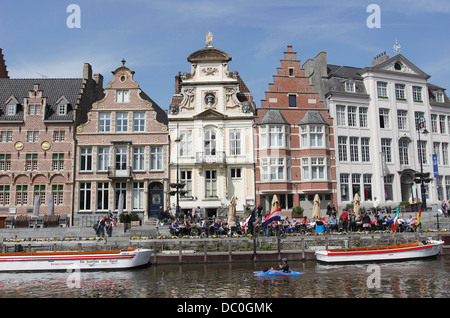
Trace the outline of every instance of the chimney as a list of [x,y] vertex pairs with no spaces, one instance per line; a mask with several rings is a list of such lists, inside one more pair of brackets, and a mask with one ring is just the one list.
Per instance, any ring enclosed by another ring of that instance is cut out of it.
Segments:
[[384,62],[388,60],[389,58],[390,57],[386,55],[386,52],[384,52],[380,54],[375,57],[374,58],[373,63],[372,61],[372,66],[375,66]]
[[179,94],[181,91],[181,72],[179,72],[178,75],[175,76],[175,94]]
[[8,73],[6,66],[6,65],[3,54],[2,55],[2,50],[0,47],[0,78],[9,78]]

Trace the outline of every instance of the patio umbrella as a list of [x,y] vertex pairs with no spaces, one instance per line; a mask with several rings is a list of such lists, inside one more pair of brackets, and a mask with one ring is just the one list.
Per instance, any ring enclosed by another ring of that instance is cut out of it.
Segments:
[[237,201],[236,203],[236,198],[233,194],[233,196],[230,201],[230,205],[228,215],[228,225],[235,218],[236,214],[236,207]]
[[48,213],[48,215],[54,215],[54,197],[52,193],[51,193],[48,198],[49,202]]
[[320,198],[318,194],[316,194],[314,198],[313,211],[312,218],[318,219],[322,217],[321,213],[320,204]]
[[121,192],[119,196],[118,206],[118,210],[117,217],[119,221],[120,219],[120,214],[124,213],[123,212],[124,202],[124,194]]
[[356,217],[359,217],[360,215],[360,198],[357,192],[354,197],[354,201],[353,212],[355,213]]
[[39,215],[40,199],[40,195],[36,195],[34,205],[33,212],[33,216],[37,216],[36,217]]
[[274,194],[271,205],[271,209],[270,213],[271,213],[276,210],[279,206],[279,202],[277,196],[275,195]]

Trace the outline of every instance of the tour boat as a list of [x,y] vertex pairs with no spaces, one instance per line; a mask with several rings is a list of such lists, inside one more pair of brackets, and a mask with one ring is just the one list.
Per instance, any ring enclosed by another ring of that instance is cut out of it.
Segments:
[[135,267],[148,264],[153,250],[140,248],[136,249],[130,248],[125,250],[97,251],[77,251],[51,252],[36,252],[4,253],[0,253],[0,271],[28,271],[51,270],[83,270],[90,269],[88,270],[122,269]]
[[443,241],[431,240],[427,241],[373,247],[352,248],[342,249],[316,250],[315,254],[318,261],[330,263],[345,262],[383,261],[396,260],[402,260],[420,258],[435,256],[439,253]]

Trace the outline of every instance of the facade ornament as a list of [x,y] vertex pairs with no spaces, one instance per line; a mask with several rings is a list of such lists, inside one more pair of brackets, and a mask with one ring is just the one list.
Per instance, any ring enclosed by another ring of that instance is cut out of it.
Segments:
[[255,108],[255,102],[245,101],[241,103],[241,109],[243,113],[253,113]]
[[205,95],[204,101],[206,106],[209,108],[215,108],[216,98],[214,93],[212,92],[207,92]]
[[170,113],[172,115],[178,115],[180,110],[180,105],[176,103],[171,103],[169,107]]
[[214,67],[205,67],[207,68],[202,68],[202,73],[203,73],[207,76],[214,75],[217,71],[218,73],[218,69]]

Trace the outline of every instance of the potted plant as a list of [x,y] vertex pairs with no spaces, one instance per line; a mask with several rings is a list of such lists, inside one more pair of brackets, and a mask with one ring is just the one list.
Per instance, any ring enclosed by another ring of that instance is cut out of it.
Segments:
[[292,217],[301,218],[303,217],[304,208],[300,206],[299,206],[292,208]]
[[122,213],[121,213],[119,217],[119,222],[124,224],[124,228],[125,230],[130,228],[131,226],[131,216],[126,212]]

